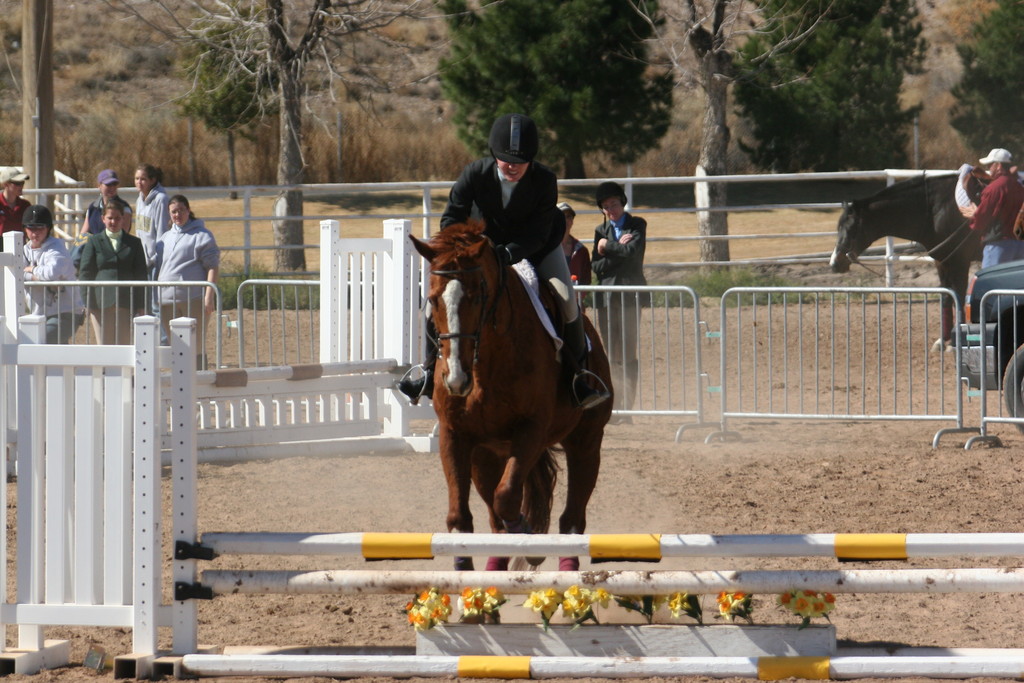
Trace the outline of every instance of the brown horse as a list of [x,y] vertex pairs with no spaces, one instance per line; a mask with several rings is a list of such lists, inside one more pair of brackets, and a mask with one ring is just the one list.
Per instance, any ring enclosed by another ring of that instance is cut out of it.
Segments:
[[[560,362],[554,344],[533,307],[527,290],[513,268],[500,266],[491,241],[483,235],[481,223],[448,226],[428,243],[412,237],[416,250],[430,262],[429,301],[438,335],[439,352],[433,401],[439,424],[439,447],[448,488],[447,530],[471,533],[474,528],[469,503],[471,481],[488,507],[492,532],[545,533],[549,527],[557,467],[550,449],[558,443],[565,452],[567,471],[567,500],[558,524],[560,533],[583,533],[586,527],[586,508],[597,480],[604,429],[612,410],[612,400],[586,411],[576,408],[570,395],[569,370]],[[584,324],[592,346],[587,367],[611,388],[608,360],[590,320]],[[506,569],[509,558],[488,558],[487,569]],[[560,558],[560,570],[579,569],[578,558]],[[456,558],[455,569],[473,569],[472,558]],[[542,302],[554,295],[541,286]]]

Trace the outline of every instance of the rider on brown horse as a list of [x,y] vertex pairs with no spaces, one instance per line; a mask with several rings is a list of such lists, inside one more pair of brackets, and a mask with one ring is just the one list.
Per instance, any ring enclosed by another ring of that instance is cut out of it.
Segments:
[[[567,264],[560,247],[565,228],[564,215],[557,208],[557,179],[552,169],[533,161],[540,145],[535,121],[523,114],[506,114],[494,121],[489,138],[491,157],[480,159],[466,166],[450,192],[448,205],[441,219],[441,229],[473,219],[484,220],[484,234],[494,243],[497,256],[504,266],[526,259],[532,263],[541,279],[550,282],[564,322],[563,336],[567,347],[564,359],[576,368],[572,378],[572,394],[579,406],[587,409],[598,405],[609,397],[607,390],[591,388],[587,380],[588,373],[583,369],[588,347],[583,324]],[[422,396],[432,396],[434,367],[437,358],[436,335],[428,318],[427,345],[428,355],[422,365],[423,375],[413,380],[408,374],[399,384],[399,390],[416,402]]]

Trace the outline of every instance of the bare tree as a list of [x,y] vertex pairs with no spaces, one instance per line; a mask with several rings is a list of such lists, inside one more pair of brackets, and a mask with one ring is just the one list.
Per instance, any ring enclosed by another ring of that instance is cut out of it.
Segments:
[[[110,7],[140,21],[167,39],[222,54],[217,62],[226,66],[222,75],[225,82],[241,75],[270,85],[274,107],[268,102],[256,102],[264,114],[273,109],[279,116],[279,140],[277,182],[282,188],[274,207],[275,270],[296,270],[305,269],[304,241],[302,220],[303,200],[301,191],[293,186],[304,183],[303,134],[303,114],[308,111],[307,99],[312,95],[335,96],[336,84],[356,82],[386,87],[384,79],[372,69],[373,61],[354,58],[359,46],[378,40],[390,48],[391,67],[402,53],[392,36],[383,31],[403,18],[416,18],[428,0],[385,1],[379,0],[153,0],[104,0]],[[232,30],[220,33],[214,38],[208,34],[209,26],[232,26]]]
[[[728,153],[731,135],[727,119],[729,88],[737,77],[734,62],[738,47],[751,32],[762,30],[771,22],[779,21],[783,17],[766,17],[758,10],[758,4],[742,0],[661,0],[662,23],[655,17],[648,17],[656,32],[655,40],[676,74],[677,87],[698,87],[704,94],[704,105],[697,175],[715,176],[729,174]],[[728,234],[728,218],[725,212],[706,211],[698,213],[698,233],[710,238]],[[700,241],[700,258],[702,262],[729,262],[729,240],[708,239]],[[699,198],[699,204],[711,208],[727,206],[727,187],[725,183],[707,182],[707,195]],[[815,27],[803,25],[770,48],[772,53],[801,40]],[[643,11],[640,3],[633,3],[638,13]],[[762,58],[769,59],[771,54],[766,53]]]

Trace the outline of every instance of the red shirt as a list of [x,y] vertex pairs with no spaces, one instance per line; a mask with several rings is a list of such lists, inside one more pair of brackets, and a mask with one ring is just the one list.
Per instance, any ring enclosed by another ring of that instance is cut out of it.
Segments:
[[0,234],[10,232],[19,231],[23,230],[22,220],[25,210],[31,205],[28,201],[20,197],[16,200],[13,207],[8,204],[2,192],[0,192]]
[[971,223],[971,229],[980,232],[983,243],[1015,238],[1013,230],[1017,215],[1024,203],[1024,188],[1017,179],[1017,175],[1014,173],[997,176],[982,192],[980,202]]

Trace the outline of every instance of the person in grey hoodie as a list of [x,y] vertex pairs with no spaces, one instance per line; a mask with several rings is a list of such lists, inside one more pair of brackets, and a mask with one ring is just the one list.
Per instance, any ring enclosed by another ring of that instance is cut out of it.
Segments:
[[[187,197],[175,194],[167,203],[172,226],[158,240],[156,246],[156,281],[166,283],[205,281],[216,284],[219,274],[220,250],[213,235],[192,212]],[[187,317],[197,319],[197,369],[206,368],[205,340],[208,323],[216,309],[216,288],[191,285],[159,286],[160,319],[165,333],[170,339],[169,322],[174,318]]]
[[141,164],[136,168],[134,182],[139,194],[136,200],[135,211],[132,216],[133,232],[142,240],[146,253],[148,265],[153,268],[156,258],[156,242],[169,229],[168,196],[162,184],[162,171],[150,164]]
[[[24,213],[23,224],[26,235],[26,241],[23,248],[25,280],[31,282],[75,281],[78,277],[64,242],[53,234],[53,217],[49,209],[42,205],[31,205]],[[82,302],[77,288],[61,285],[24,287],[30,314],[46,317],[46,344],[67,344],[82,319]]]
[[[156,242],[169,229],[168,195],[162,184],[163,174],[161,169],[146,163],[137,166],[134,176],[134,184],[139,193],[135,205],[135,210],[132,216],[133,231],[141,240],[145,250],[150,279],[155,281]],[[147,290],[148,308],[154,315],[159,316],[159,304],[154,289]],[[169,342],[161,330],[161,343],[165,345]]]

